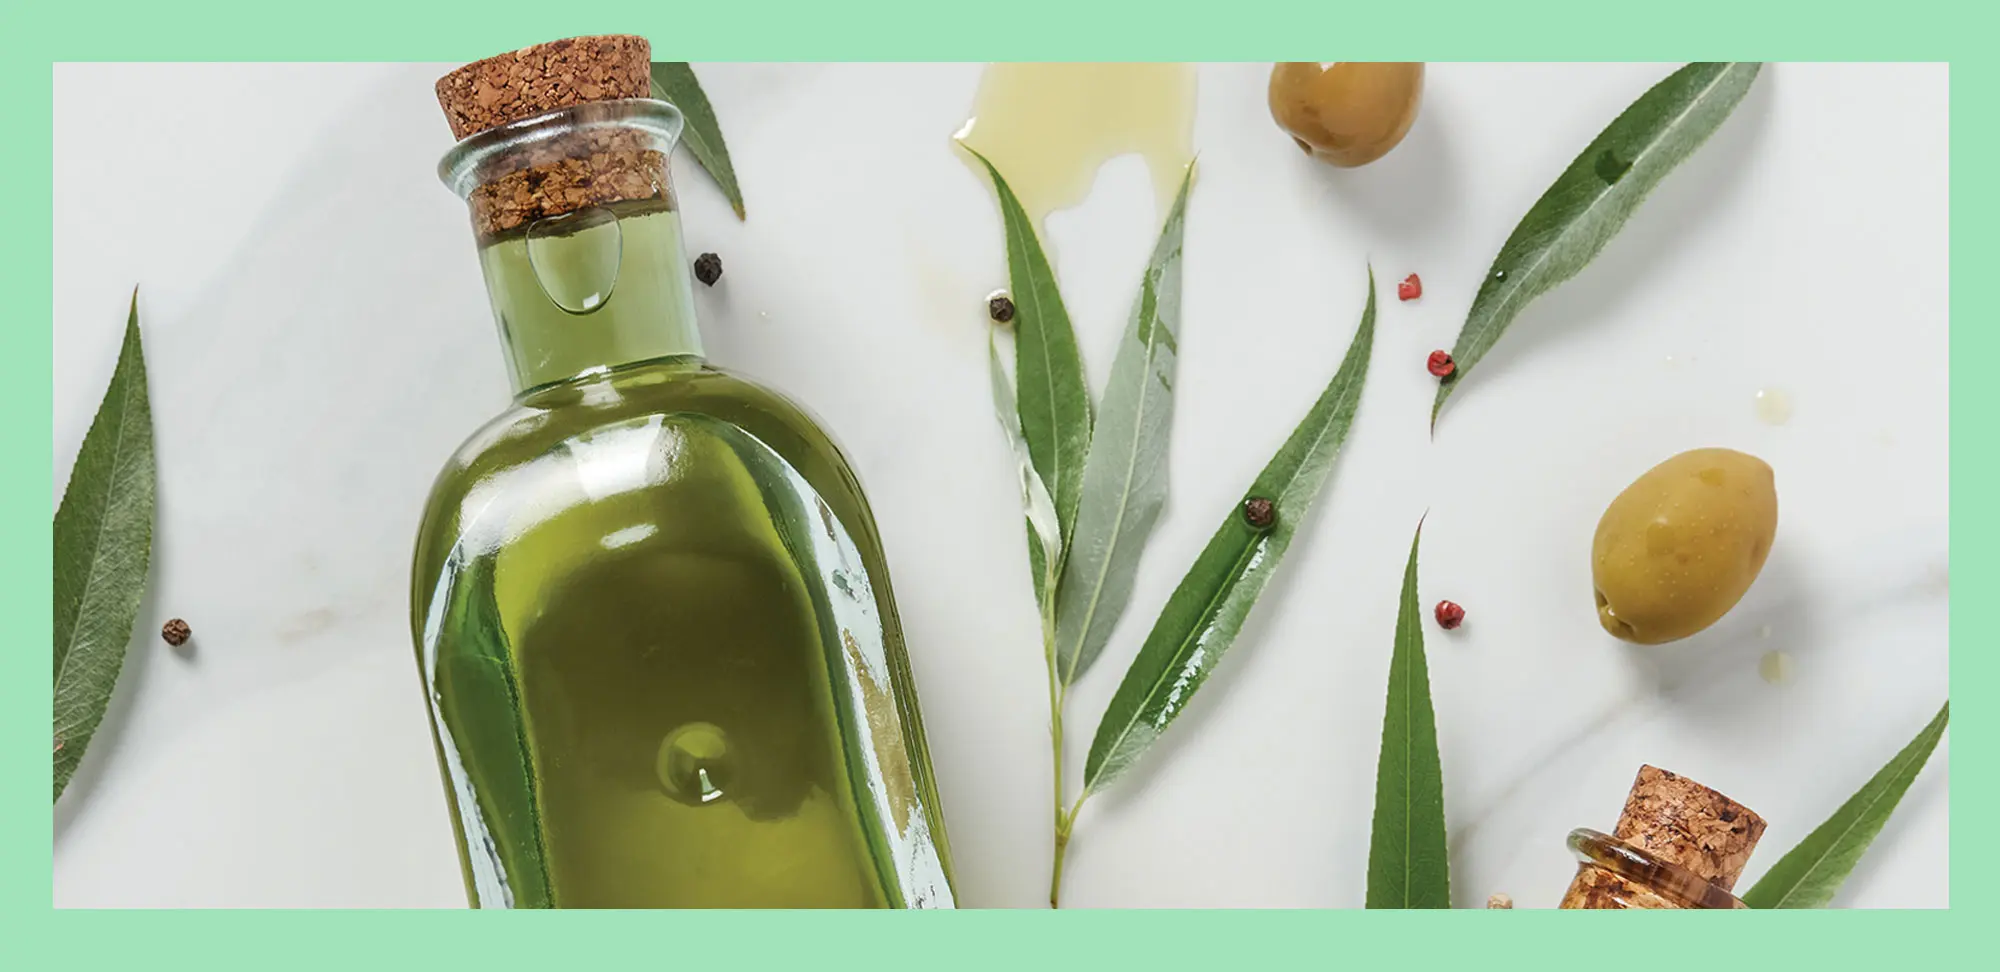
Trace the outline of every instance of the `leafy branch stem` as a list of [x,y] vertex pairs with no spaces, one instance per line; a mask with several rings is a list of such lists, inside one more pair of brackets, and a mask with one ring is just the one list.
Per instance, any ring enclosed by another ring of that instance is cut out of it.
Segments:
[[1090,791],[1087,786],[1066,809],[1064,805],[1063,712],[1069,681],[1058,674],[1055,647],[1056,631],[1053,604],[1043,610],[1043,632],[1048,662],[1047,669],[1051,722],[1051,744],[1053,775],[1052,805],[1053,817],[1053,853],[1049,899],[1051,908],[1059,908],[1060,893],[1063,868],[1074,822]]
[[1055,650],[1056,631],[1052,595],[1042,612],[1042,622],[1050,712],[1052,764],[1052,808],[1054,828],[1054,846],[1050,898],[1051,908],[1057,907],[1062,864],[1069,835],[1069,821],[1064,814],[1063,731],[1063,706],[1068,685],[1058,677]]
[[1074,822],[1090,792],[1086,787],[1065,812],[1062,808],[1060,795],[1058,795],[1055,822],[1054,855],[1051,874],[1050,903],[1052,908],[1058,908],[1063,868]]

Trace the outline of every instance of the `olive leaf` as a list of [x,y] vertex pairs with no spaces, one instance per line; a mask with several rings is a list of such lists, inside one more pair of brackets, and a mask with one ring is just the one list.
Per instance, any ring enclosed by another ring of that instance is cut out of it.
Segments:
[[[1013,324],[1016,337],[1016,386],[1020,425],[1035,467],[1054,501],[1062,539],[1067,543],[1075,522],[1092,430],[1091,404],[1075,336],[1055,280],[1030,219],[998,170],[981,154],[965,148],[985,166],[994,183],[1004,224],[1011,294],[1016,310]],[[1033,552],[1033,565],[1038,578],[1046,571],[1038,549]]]
[[[488,856],[500,871],[503,887],[494,891],[513,908],[554,907],[533,759],[519,714],[523,708],[511,644],[494,593],[494,557],[464,557],[455,548],[442,629],[452,631],[469,650],[424,655],[436,659],[433,691],[426,693],[434,709],[438,744],[460,763],[463,783],[452,773],[459,811],[474,817],[461,831],[476,842],[489,835],[487,847],[467,847],[468,852]],[[426,642],[435,643],[436,629],[424,633]]]
[[[1038,603],[1047,611],[1046,598],[1055,588],[1061,565],[1063,546],[1053,501],[1039,475],[1035,472],[1021,428],[1011,386],[1001,359],[996,335],[989,334],[989,358],[991,386],[996,415],[1015,458],[1020,491],[1028,530],[1031,558],[1035,571],[1033,579]],[[1045,556],[1044,551],[1052,552],[1054,556]]]
[[1080,501],[1072,535],[1068,539],[1057,605],[1056,656],[1061,684],[1066,686],[1088,669],[1100,654],[1130,600],[1140,557],[1163,507],[1168,489],[1167,463],[1180,314],[1182,240],[1186,206],[1193,172],[1189,167],[1144,273],[1128,326],[1118,347],[1082,473]]
[[1512,232],[1486,274],[1452,351],[1457,372],[1436,391],[1432,416],[1433,426],[1443,405],[1529,302],[1579,273],[1605,246],[1654,187],[1718,129],[1744,97],[1762,66],[1755,62],[1690,63],[1647,91],[1603,130],[1546,190]]
[[1752,908],[1804,909],[1826,907],[1865,853],[1928,760],[1947,727],[1948,701],[1918,735],[1800,844],[1782,857],[1741,899]]
[[1086,762],[1082,799],[1117,779],[1177,717],[1233,643],[1252,607],[1282,560],[1295,531],[1311,509],[1350,428],[1363,387],[1370,356],[1375,316],[1375,287],[1371,269],[1367,305],[1341,366],[1309,411],[1244,495],[1274,500],[1275,520],[1262,530],[1248,522],[1240,505],[1234,506],[1169,599],[1101,719]]
[[744,202],[716,116],[690,65],[685,62],[651,62],[651,85],[653,98],[670,102],[680,110],[684,119],[683,140],[700,164],[718,184],[739,219],[746,218]]
[[134,290],[120,355],[103,400],[82,443],[53,523],[54,739],[54,798],[59,799],[105,714],[132,635],[146,581],[153,532],[155,481],[153,435]]
[[1373,909],[1450,908],[1449,864],[1443,800],[1443,783],[1427,669],[1417,585],[1418,556],[1422,524],[1413,540],[1403,577],[1388,684],[1378,768],[1365,907]]

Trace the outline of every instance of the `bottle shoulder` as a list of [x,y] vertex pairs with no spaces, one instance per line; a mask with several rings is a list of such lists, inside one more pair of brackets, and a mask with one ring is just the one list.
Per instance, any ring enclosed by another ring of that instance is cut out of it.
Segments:
[[584,382],[568,382],[524,394],[469,435],[448,458],[439,480],[499,469],[532,458],[570,441],[657,417],[676,415],[703,415],[739,426],[763,439],[768,435],[782,441],[769,443],[783,454],[786,439],[831,440],[819,422],[797,402],[774,389],[743,376],[706,364],[695,365],[643,366]]
[[543,461],[556,454],[582,455],[620,438],[627,431],[699,419],[735,427],[774,451],[861,532],[873,535],[874,525],[854,473],[830,435],[803,407],[781,393],[745,377],[705,364],[638,366],[589,381],[566,383],[523,395],[467,438],[446,462],[434,482],[424,515],[417,560],[420,568],[457,544],[476,503],[502,497],[511,505],[550,485],[548,471],[566,464]]

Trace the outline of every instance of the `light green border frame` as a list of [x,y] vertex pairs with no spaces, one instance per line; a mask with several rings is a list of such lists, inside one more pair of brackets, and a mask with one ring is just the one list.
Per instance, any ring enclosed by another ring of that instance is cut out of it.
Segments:
[[[1973,813],[1952,837],[1952,909],[1939,912],[1798,912],[1645,918],[1547,918],[1523,912],[1454,914],[1341,911],[1128,912],[766,913],[89,912],[52,910],[45,750],[49,671],[38,646],[50,633],[50,509],[41,502],[51,460],[51,261],[52,63],[63,61],[466,61],[544,39],[602,32],[643,33],[661,56],[699,60],[1281,60],[1336,54],[1355,59],[1502,60],[1950,60],[1955,186],[1951,194],[1952,320],[1951,407],[1958,421],[1951,491],[1970,500],[1952,515],[1955,586],[1977,598],[1995,586],[1995,503],[1997,463],[1984,419],[2000,412],[1985,366],[2000,346],[1996,291],[1988,283],[2000,258],[1995,231],[1997,25],[1992,0],[1907,0],[1883,5],[1745,0],[1230,0],[1226,2],[1062,0],[752,0],[427,3],[423,1],[14,2],[0,24],[0,181],[20,229],[0,241],[0,285],[18,297],[0,334],[10,415],[0,434],[6,457],[0,545],[6,556],[0,603],[9,619],[0,726],[0,962],[14,968],[356,969],[358,961],[391,968],[584,967],[609,960],[678,969],[712,965],[947,968],[1339,966],[1488,968],[1548,963],[1657,967],[1758,962],[1843,967],[1988,954],[1980,910],[1995,903],[1983,871],[1995,865],[1994,837]],[[1955,702],[1951,753],[1977,767],[1994,733],[1985,697],[1993,671],[1976,609],[1953,616]],[[1956,807],[1987,807],[1990,781],[1959,775],[1951,797]],[[1895,151],[1870,141],[1865,117],[1854,119],[1853,152]]]

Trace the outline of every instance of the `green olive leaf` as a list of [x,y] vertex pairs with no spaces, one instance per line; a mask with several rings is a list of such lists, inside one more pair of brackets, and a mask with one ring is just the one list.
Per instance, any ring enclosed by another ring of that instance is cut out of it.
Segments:
[[1349,429],[1362,392],[1371,351],[1375,317],[1375,289],[1371,269],[1367,304],[1344,360],[1324,391],[1244,495],[1274,500],[1276,520],[1261,531],[1247,522],[1241,503],[1234,506],[1174,591],[1099,722],[1085,768],[1084,796],[1101,789],[1122,774],[1177,717],[1233,643],[1249,613],[1282,559],[1298,525],[1306,518],[1332,468]]
[[84,439],[53,521],[54,739],[54,798],[59,800],[103,718],[129,646],[147,578],[153,530],[155,491],[154,446],[135,290],[120,354],[103,400]]
[[746,218],[744,202],[716,116],[690,65],[685,62],[651,62],[651,85],[653,98],[670,102],[680,110],[684,119],[683,140],[698,162],[718,184],[739,219]]
[[1081,480],[1081,496],[1073,533],[1068,539],[1057,605],[1056,656],[1060,683],[1066,687],[1094,663],[1129,603],[1141,555],[1164,504],[1168,489],[1167,456],[1178,342],[1183,228],[1193,169],[1189,167],[1144,273],[1129,325],[1119,345],[1094,429]]
[[437,629],[423,632],[423,643],[434,646],[439,630],[452,631],[469,650],[422,655],[436,660],[437,671],[429,673],[433,691],[425,693],[436,711],[433,724],[439,734],[438,744],[460,765],[460,772],[447,777],[458,787],[457,812],[477,817],[460,828],[467,854],[488,859],[498,867],[502,888],[481,890],[481,894],[494,893],[514,908],[552,908],[554,904],[536,790],[538,783],[520,714],[523,705],[510,642],[494,594],[493,557],[462,558],[456,549],[450,555],[457,564],[446,572],[445,617]]
[[989,371],[996,415],[1016,460],[1016,468],[1028,533],[1029,551],[1037,602],[1047,611],[1047,598],[1055,590],[1061,566],[1063,549],[1054,503],[1039,475],[1035,472],[1021,428],[1011,386],[1002,362],[996,334],[989,334]]
[[1450,908],[1449,859],[1444,814],[1442,773],[1426,662],[1417,581],[1420,523],[1405,567],[1395,633],[1379,757],[1365,907],[1372,909]]
[[1808,909],[1826,907],[1866,852],[1930,757],[1947,726],[1948,701],[1916,736],[1822,824],[1782,858],[1741,899],[1752,908]]
[[993,180],[1004,224],[1012,298],[1015,305],[1016,393],[1020,423],[1033,463],[1054,502],[1062,537],[1066,546],[1075,522],[1092,430],[1091,403],[1074,332],[1032,222],[998,170],[981,155],[967,148],[985,167]]
[[1433,402],[1433,426],[1445,402],[1531,301],[1578,274],[1617,233],[1651,190],[1720,127],[1747,93],[1762,64],[1755,62],[1689,63],[1645,93],[1603,130],[1547,189],[1512,232],[1487,273],[1451,353],[1458,367],[1451,379],[1440,384]]

